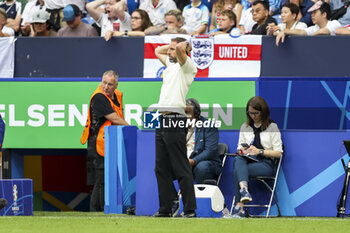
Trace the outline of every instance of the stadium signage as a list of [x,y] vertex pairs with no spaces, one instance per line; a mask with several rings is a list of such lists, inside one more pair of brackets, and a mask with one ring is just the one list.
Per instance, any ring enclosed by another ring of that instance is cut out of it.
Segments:
[[[3,148],[56,148],[73,149],[86,148],[86,144],[81,146],[80,139],[86,121],[89,105],[89,98],[100,82],[69,82],[65,81],[59,82],[41,81],[43,82],[0,81],[2,89],[0,93],[0,112],[6,123],[6,128]],[[202,117],[211,118],[221,121],[221,129],[238,129],[245,119],[244,108],[248,99],[255,94],[255,81],[194,81],[187,98],[195,98],[201,103]],[[158,101],[161,85],[160,81],[143,82],[122,80],[118,87],[123,93],[124,116],[127,122],[142,129],[143,125],[143,112],[156,110],[155,105]]]
[[[45,125],[52,127],[63,127],[67,126],[72,127],[76,126],[76,119],[82,126],[86,123],[88,108],[88,104],[82,104],[80,108],[82,111],[78,109],[77,105],[71,104],[66,105],[64,104],[51,104],[47,105],[35,104],[29,106],[26,110],[27,114],[22,115],[22,119],[17,116],[21,114],[16,114],[16,105],[14,104],[4,105],[6,104],[0,104],[0,113],[7,121],[9,127],[23,127],[27,126],[36,127],[41,127]],[[68,115],[68,123],[66,120],[67,116]],[[65,111],[68,110],[68,114]]]
[[248,48],[246,47],[228,46],[219,46],[219,58],[224,59],[222,58],[246,59],[248,56]]
[[[213,38],[211,37],[192,37],[191,39],[192,47],[191,58],[198,69],[197,77],[225,78],[240,77],[259,77],[261,69],[261,49],[262,39],[261,35],[246,35],[233,38],[228,35],[218,35]],[[150,78],[161,77],[161,73],[163,70],[163,64],[159,61],[154,52],[155,48],[161,45],[168,44],[174,35],[164,35],[160,36],[145,36],[144,53],[144,78]]]
[[[23,127],[27,126],[36,127],[41,127],[45,125],[49,127],[65,127],[84,126],[86,122],[88,110],[88,104],[82,104],[79,108],[74,104],[50,104],[46,106],[38,104],[31,105],[23,111],[28,113],[19,117],[16,113],[16,105],[14,104],[4,105],[6,104],[0,104],[0,113],[4,118],[9,127]],[[232,104],[226,104],[225,108],[217,104],[210,105],[206,103],[201,105],[203,110],[201,115],[208,117],[209,115],[209,109],[213,109],[212,113],[213,117],[222,119],[227,126],[232,126],[232,122],[233,108]],[[143,121],[142,117],[143,113],[143,109],[141,105],[137,104],[125,104],[125,119],[130,123],[134,120],[137,126],[143,126]],[[147,108],[153,108],[154,104],[153,104]],[[214,122],[213,124],[217,127]]]

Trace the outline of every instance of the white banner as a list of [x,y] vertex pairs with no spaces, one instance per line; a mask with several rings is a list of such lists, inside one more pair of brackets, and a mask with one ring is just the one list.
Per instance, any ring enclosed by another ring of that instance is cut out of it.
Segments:
[[14,74],[14,67],[15,47],[15,38],[13,37],[1,37],[0,40],[0,78],[13,78]]
[[218,77],[222,78],[239,77],[259,77],[261,68],[261,50],[262,36],[258,35],[248,35],[236,37],[232,37],[228,35],[218,35],[214,37],[210,37],[205,35],[191,38],[187,35],[177,35],[145,36],[144,75],[145,78],[152,78],[161,77],[162,72],[165,68],[158,60],[154,53],[154,49],[159,46],[170,43],[170,39],[174,37],[183,37],[191,40],[192,46],[191,58],[199,69],[196,77]]

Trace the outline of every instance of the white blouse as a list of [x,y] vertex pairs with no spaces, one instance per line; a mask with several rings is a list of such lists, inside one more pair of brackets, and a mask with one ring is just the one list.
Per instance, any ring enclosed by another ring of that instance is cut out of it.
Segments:
[[[306,29],[307,27],[307,25],[306,24],[302,22],[296,21],[290,29]],[[280,31],[281,31],[285,30],[286,26],[286,24],[285,23],[281,23],[277,25],[280,27]]]
[[[261,144],[265,150],[271,150],[278,151],[283,153],[282,145],[281,134],[276,123],[271,123],[265,130],[260,133],[260,136]],[[242,149],[241,143],[245,143],[249,144],[249,145],[253,143],[255,135],[252,127],[248,125],[248,127],[246,123],[243,123],[240,129],[239,135],[239,139],[237,149],[238,150]]]

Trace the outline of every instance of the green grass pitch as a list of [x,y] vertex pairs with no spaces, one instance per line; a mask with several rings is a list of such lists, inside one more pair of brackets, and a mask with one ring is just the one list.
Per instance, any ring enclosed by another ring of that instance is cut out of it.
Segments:
[[34,212],[34,216],[30,216],[0,217],[0,233],[11,233],[19,232],[28,233],[54,233],[58,232],[62,233],[79,232],[90,233],[101,232],[106,233],[110,232],[145,233],[164,233],[171,232],[204,233],[208,232],[233,233],[253,232],[260,233],[302,232],[313,233],[330,233],[339,232],[343,233],[350,232],[350,219],[346,218],[342,219],[338,218],[306,218],[294,217],[268,218],[270,219],[258,218],[235,219],[205,218],[188,219],[178,218],[157,218],[137,216],[119,215],[105,215],[101,213],[73,212]]

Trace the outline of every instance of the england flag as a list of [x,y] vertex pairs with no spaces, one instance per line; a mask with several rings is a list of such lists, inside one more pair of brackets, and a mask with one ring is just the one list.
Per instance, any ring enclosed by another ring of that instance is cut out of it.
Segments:
[[192,37],[185,35],[171,34],[173,35],[149,36],[145,36],[144,67],[144,78],[162,78],[162,73],[165,68],[155,55],[154,50],[159,46],[171,43],[170,42],[171,38],[178,37],[182,37],[191,41],[192,47],[191,58],[197,66],[198,72],[196,77],[224,78],[241,77],[259,77],[261,68],[261,50],[262,36],[258,35],[248,35],[233,37],[230,35],[218,35],[214,37],[211,37],[207,35],[201,35],[196,37]]

